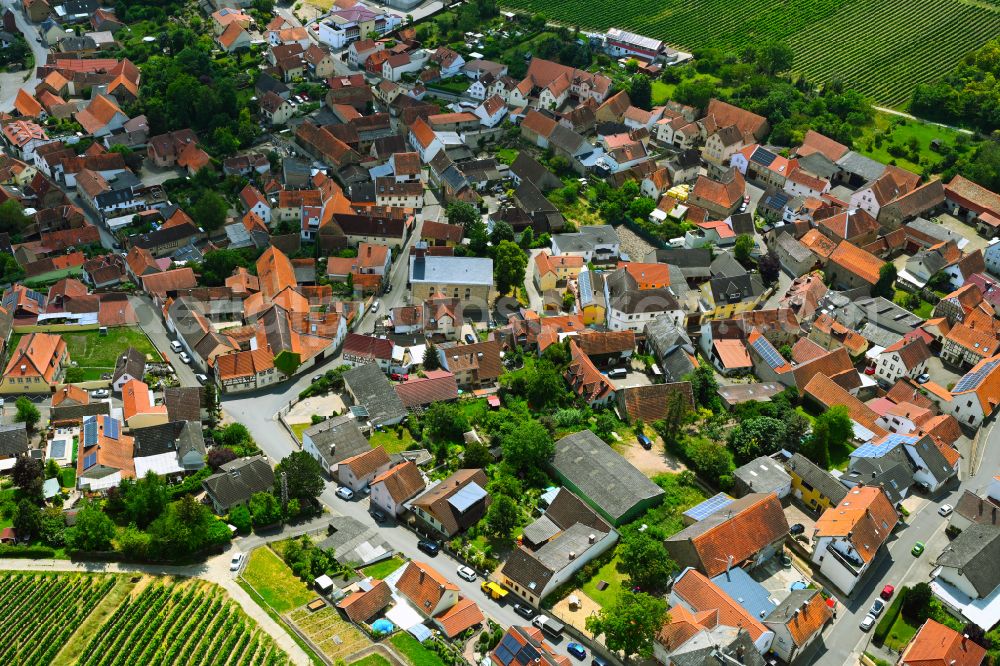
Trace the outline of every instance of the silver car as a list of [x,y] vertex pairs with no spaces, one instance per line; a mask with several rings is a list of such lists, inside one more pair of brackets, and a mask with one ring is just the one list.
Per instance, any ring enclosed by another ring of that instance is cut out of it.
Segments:
[[870,631],[876,622],[876,618],[873,615],[869,614],[864,617],[859,626],[862,631],[866,632]]

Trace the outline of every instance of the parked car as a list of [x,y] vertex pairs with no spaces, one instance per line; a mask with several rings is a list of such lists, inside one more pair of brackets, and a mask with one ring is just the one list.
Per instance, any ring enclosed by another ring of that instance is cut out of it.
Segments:
[[323,378],[323,374],[318,374],[320,375],[316,375],[311,378],[311,383],[315,383],[319,381],[319,380]]
[[924,552],[925,546],[923,542],[918,541],[911,550],[911,554],[918,557]]
[[595,655],[592,659],[591,666],[610,666],[609,662],[600,657]]
[[894,586],[890,584],[886,584],[883,588],[880,594],[880,597],[885,600],[889,600],[892,596],[894,592]]
[[191,363],[191,359],[189,355],[185,352],[180,352],[179,357],[181,361],[185,364],[190,365]]
[[637,435],[637,439],[641,446],[646,450],[651,450],[652,446],[652,442],[648,437],[643,434]]
[[925,373],[923,373],[916,378],[917,383],[919,384],[923,384],[927,383],[930,379],[930,378],[929,374]]
[[867,366],[864,370],[864,374],[869,375],[874,375],[876,371],[876,367],[872,365],[873,366]]
[[457,569],[458,576],[466,580],[471,582],[476,580],[477,576],[476,572],[469,567],[465,566],[459,566]]
[[337,489],[335,493],[337,496],[346,501],[352,500],[354,496],[354,492],[350,488],[341,486]]
[[102,399],[108,398],[110,395],[110,391],[107,389],[99,389],[91,392],[91,395],[93,398]]
[[432,556],[436,556],[440,550],[440,545],[433,541],[424,539],[419,541],[417,546],[420,551]]
[[245,558],[245,554],[241,553],[234,553],[231,559],[230,570],[233,571],[238,571],[242,565]]
[[886,605],[881,599],[876,599],[870,609],[869,614],[875,617],[878,618],[885,609]]
[[408,374],[398,373],[391,373],[390,378],[395,381],[404,382],[408,380]]
[[575,642],[571,642],[567,644],[567,651],[573,656],[579,660],[585,660],[587,655],[586,650],[582,646]]
[[875,624],[876,618],[868,613],[863,619],[859,625],[860,629],[864,632],[870,631]]
[[195,374],[195,379],[202,385],[206,384],[208,382],[208,378],[207,375],[203,374]]
[[180,342],[176,340],[174,340],[170,342],[171,349],[176,353],[180,353],[183,348]]
[[938,510],[939,515],[946,517],[950,515],[953,512],[954,508],[951,504],[942,504]]
[[792,536],[803,534],[805,530],[804,525],[798,523],[791,525],[789,532]]
[[514,612],[529,620],[533,618],[535,614],[534,610],[527,606],[518,603],[514,603],[513,608]]
[[464,338],[466,343],[468,344],[472,344],[476,341],[475,340],[474,336],[471,334],[466,334]]
[[372,304],[371,311],[373,313],[377,313],[379,309],[380,305],[380,301],[379,300],[375,300]]
[[612,379],[624,379],[628,373],[627,369],[623,368],[616,368],[608,371],[608,377]]
[[387,519],[384,513],[378,509],[373,508],[370,512],[373,518],[377,522],[383,522]]

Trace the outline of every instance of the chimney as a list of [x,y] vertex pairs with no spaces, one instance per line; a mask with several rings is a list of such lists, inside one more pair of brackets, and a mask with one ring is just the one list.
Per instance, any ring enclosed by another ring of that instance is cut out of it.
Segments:
[[993,506],[992,513],[992,524],[996,525],[997,521],[997,508]]
[[596,539],[596,537],[594,534],[590,534],[588,537],[588,542],[591,544],[595,543]]
[[982,515],[984,507],[984,503],[982,499],[980,497],[978,504],[978,511],[979,515]]
[[962,647],[963,651],[966,650],[967,645],[967,641],[969,637],[968,634],[963,633],[962,638]]
[[421,567],[419,570],[419,576],[418,583],[422,585],[424,581],[425,576],[425,572]]
[[569,560],[574,560],[576,556],[575,550],[568,553]]

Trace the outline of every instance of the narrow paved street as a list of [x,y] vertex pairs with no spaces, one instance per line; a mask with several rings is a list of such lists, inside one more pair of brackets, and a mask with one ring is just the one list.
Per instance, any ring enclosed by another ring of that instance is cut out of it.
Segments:
[[[16,0],[3,0],[1,6],[5,9],[11,9],[17,26],[24,36],[34,56],[36,67],[46,62],[48,54],[46,47],[38,41],[39,34],[35,25],[29,22],[23,13],[22,4]],[[0,111],[8,111],[12,108],[19,89],[23,87],[33,91],[40,81],[36,75],[35,68],[25,80],[25,72],[20,72],[0,75]]]
[[[855,663],[866,649],[872,634],[861,632],[859,625],[884,585],[891,584],[897,588],[922,582],[929,582],[934,561],[948,543],[944,530],[948,521],[937,514],[937,508],[945,502],[955,506],[959,498],[966,489],[982,494],[1000,466],[1000,435],[993,424],[986,427],[981,438],[978,468],[967,458],[962,461],[961,482],[932,498],[920,511],[909,516],[905,528],[897,528],[895,538],[888,545],[888,556],[882,555],[862,585],[848,599],[838,594],[838,621],[825,636],[822,644],[809,663],[826,665]],[[909,552],[917,541],[925,543],[926,549],[920,557],[915,557]]]

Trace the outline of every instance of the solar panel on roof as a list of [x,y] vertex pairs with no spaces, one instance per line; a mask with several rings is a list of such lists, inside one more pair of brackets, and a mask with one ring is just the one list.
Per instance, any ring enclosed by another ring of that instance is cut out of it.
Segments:
[[1000,361],[989,361],[977,370],[968,373],[954,386],[953,393],[959,393],[977,388],[982,382],[997,365]]
[[770,152],[762,149],[758,149],[751,155],[751,161],[760,164],[765,167],[769,167],[773,163],[777,156]]
[[96,465],[96,452],[88,454],[84,457],[83,469],[85,470],[90,468]]
[[763,336],[755,340],[752,344],[753,348],[758,352],[769,366],[774,369],[786,364],[786,362],[780,354]]
[[458,491],[448,499],[448,503],[457,511],[461,513],[466,511],[478,502],[487,496],[487,492],[475,483],[469,483]]
[[50,446],[50,457],[55,458],[62,458],[65,456],[66,448],[66,440],[54,440]]
[[506,634],[496,648],[495,653],[498,658],[504,666],[509,666],[513,661],[517,653],[520,649],[520,644],[512,635]]
[[108,416],[104,416],[104,436],[117,440],[120,433],[120,425],[117,420]]
[[716,495],[707,499],[683,513],[686,516],[696,521],[702,520],[731,504],[735,500],[724,493],[719,493]]
[[518,662],[522,664],[533,664],[540,656],[537,650],[530,644],[526,643],[517,654]]
[[98,438],[98,431],[96,418],[88,421],[84,425],[84,446],[92,446],[97,444]]

